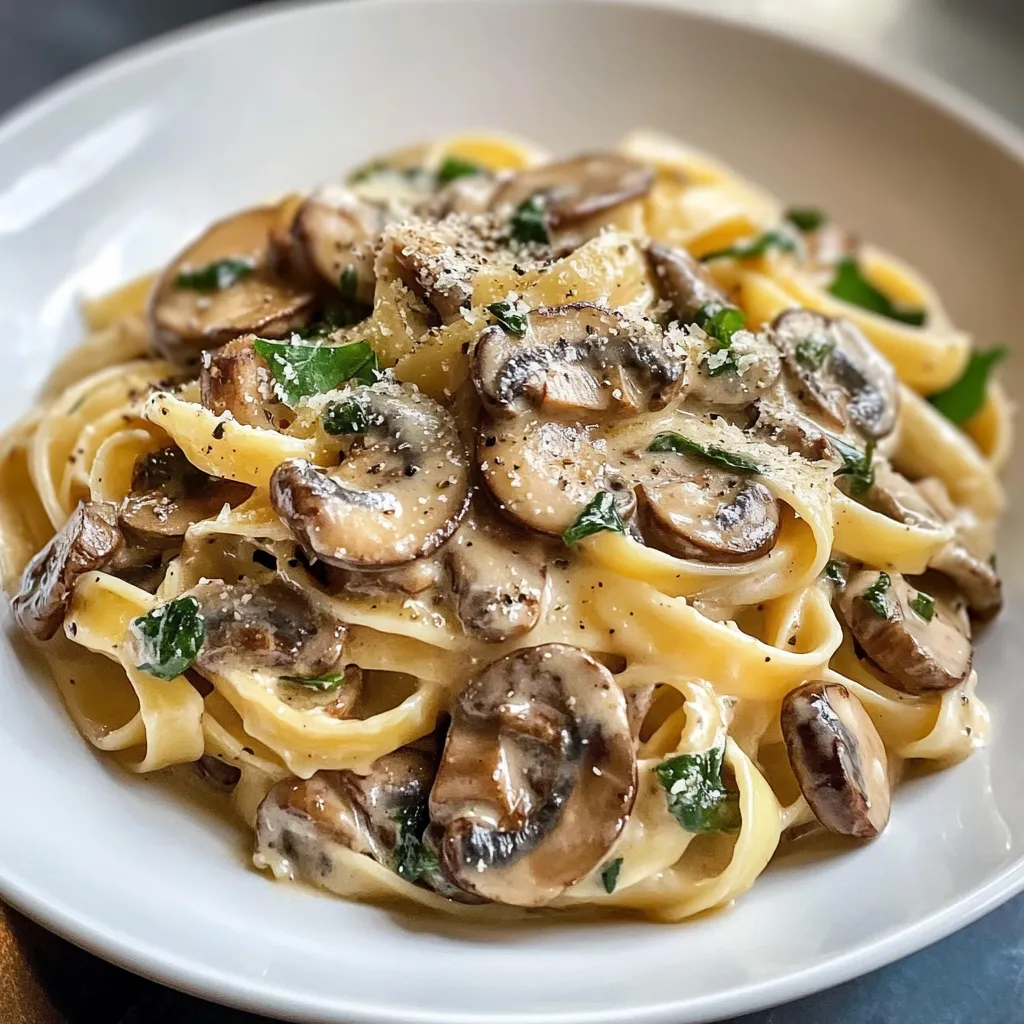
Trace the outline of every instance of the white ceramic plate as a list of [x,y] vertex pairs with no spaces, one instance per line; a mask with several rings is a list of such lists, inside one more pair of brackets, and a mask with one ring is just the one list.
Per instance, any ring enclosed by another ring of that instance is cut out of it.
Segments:
[[[185,239],[217,215],[297,185],[311,184],[379,151],[436,132],[490,126],[537,138],[559,152],[611,143],[632,126],[657,126],[713,151],[790,200],[820,204],[849,225],[918,263],[938,282],[955,316],[985,342],[1015,339],[1024,261],[1024,145],[1015,133],[964,101],[806,45],[695,15],[632,5],[439,2],[285,8],[179,36],[88,73],[25,109],[0,129],[0,323],[4,332],[0,406],[5,421],[23,410],[49,365],[79,334],[75,301],[165,260]],[[890,827],[880,840],[842,857],[773,867],[734,910],[672,928],[639,922],[550,924],[508,931],[410,919],[275,884],[248,868],[240,834],[172,794],[160,780],[130,778],[81,742],[44,677],[0,640],[0,776],[5,780],[0,849],[0,894],[52,928],[114,961],[203,996],[302,1021],[521,1024],[700,1021],[757,1008],[833,984],[923,946],[966,923],[1024,887],[1024,704],[1019,677],[1023,661],[1024,503],[1019,482],[1000,550],[1009,606],[980,649],[981,689],[996,722],[990,750],[949,772],[913,782],[899,791]],[[1020,358],[1009,364],[1010,387],[1024,375]],[[1022,482],[1020,450],[1009,475]]]

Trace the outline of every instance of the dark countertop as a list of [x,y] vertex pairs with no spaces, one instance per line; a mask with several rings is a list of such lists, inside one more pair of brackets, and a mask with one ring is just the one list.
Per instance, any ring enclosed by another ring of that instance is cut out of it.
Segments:
[[[955,935],[915,955],[865,977],[792,1004],[742,1018],[742,1024],[1013,1024],[1024,1022],[1024,899],[1023,895]],[[840,35],[894,50],[963,86],[1016,120],[1024,122],[1024,3],[973,0],[848,0],[827,5]],[[0,113],[77,68],[141,40],[199,19],[247,5],[241,0],[0,0]],[[212,1006],[171,992],[104,963],[50,935],[16,915],[6,912],[18,943],[58,1013],[45,1018],[79,1024],[258,1024],[257,1018]],[[769,0],[724,0],[719,6],[734,10],[753,9],[793,24],[821,22],[822,0],[794,0],[783,12]]]

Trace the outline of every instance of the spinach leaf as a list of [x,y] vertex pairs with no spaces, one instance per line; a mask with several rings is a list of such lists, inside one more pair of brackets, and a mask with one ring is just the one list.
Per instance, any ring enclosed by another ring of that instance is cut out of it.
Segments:
[[348,302],[353,302],[356,296],[358,285],[358,273],[355,266],[350,264],[342,272],[339,277],[338,287],[341,294],[342,298]]
[[830,559],[826,564],[824,570],[824,575],[832,582],[840,586],[845,586],[846,580],[843,563],[834,559]]
[[514,304],[500,300],[486,307],[505,329],[520,337],[525,336],[528,325],[527,315],[518,311]]
[[449,155],[445,157],[437,172],[437,179],[440,184],[446,184],[460,177],[481,175],[486,173],[486,169],[476,163],[454,156]]
[[876,581],[864,590],[862,595],[863,599],[875,613],[888,620],[892,613],[892,606],[890,593],[891,579],[886,573],[880,573]]
[[809,372],[815,372],[821,368],[835,347],[835,343],[822,333],[813,332],[796,345],[794,354],[797,362]]
[[761,473],[763,469],[756,462],[744,455],[730,452],[715,445],[701,443],[687,438],[675,432],[670,431],[657,434],[647,448],[648,452],[671,452],[696,455],[723,468],[739,472]]
[[546,201],[541,195],[533,195],[524,200],[514,211],[510,220],[510,233],[513,240],[523,243],[547,243],[549,239],[546,211]]
[[718,343],[717,348],[728,347],[735,333],[745,328],[746,322],[744,313],[736,307],[716,302],[708,302],[697,311],[695,322],[700,327],[713,339]]
[[338,689],[344,681],[344,672],[332,672],[313,677],[307,677],[288,675],[280,677],[282,681],[305,686],[323,692],[328,692]]
[[793,225],[802,232],[812,232],[820,228],[828,220],[823,211],[808,207],[792,207],[785,212],[784,219]]
[[655,766],[655,774],[666,791],[669,810],[687,831],[695,833],[734,831],[741,825],[737,793],[725,789],[721,773],[724,761],[724,746],[718,746],[702,753],[678,755]]
[[345,381],[354,379],[364,383],[372,383],[376,380],[377,360],[368,342],[362,341],[339,346],[316,344],[292,344],[287,342],[258,339],[254,343],[255,351],[269,362],[280,397],[291,407],[295,407],[303,397],[332,390]]
[[843,467],[836,471],[834,476],[850,476],[849,491],[852,497],[862,497],[873,487],[875,479],[873,460],[875,441],[869,441],[864,453],[833,435],[829,435],[830,444],[837,449],[844,462]]
[[363,435],[373,428],[384,426],[384,415],[373,412],[365,399],[354,396],[346,399],[329,403],[323,415],[323,425],[325,432],[333,436],[346,435]]
[[190,596],[172,600],[133,620],[130,627],[137,639],[142,660],[138,666],[140,670],[163,680],[171,680],[181,675],[193,664],[205,639],[205,623],[198,600]]
[[586,506],[573,523],[563,532],[563,542],[570,547],[587,537],[605,530],[621,533],[625,533],[625,527],[619,514],[615,501],[615,497],[611,492],[600,491]]
[[706,253],[699,258],[702,263],[722,258],[730,258],[742,260],[757,258],[765,255],[768,250],[773,249],[788,252],[793,252],[797,249],[796,241],[787,233],[775,230],[768,230],[751,240]]
[[429,822],[429,814],[427,798],[423,797],[399,807],[391,816],[398,825],[398,837],[393,856],[393,865],[395,872],[409,882],[416,882],[424,875],[438,867],[437,857],[432,850],[423,844],[423,834]]
[[704,369],[708,377],[715,378],[729,372],[739,370],[734,355],[728,348],[722,346],[709,351],[703,361]]
[[910,601],[910,607],[923,619],[927,622],[930,622],[934,616],[936,608],[936,603],[934,598],[930,595],[924,592],[918,592]]
[[839,299],[894,320],[910,325],[919,326],[925,324],[926,314],[923,309],[899,306],[865,277],[855,257],[846,255],[837,263],[835,276],[828,289],[831,294]]
[[621,867],[623,862],[623,858],[619,857],[608,863],[601,871],[601,879],[603,887],[608,894],[613,893],[617,886]]
[[962,423],[974,416],[981,408],[985,399],[987,383],[994,367],[1008,355],[1008,349],[1003,345],[985,351],[972,353],[966,368],[959,379],[943,391],[931,396],[929,400],[939,411],[954,423]]
[[211,262],[205,266],[194,270],[184,270],[178,273],[174,280],[175,287],[208,293],[225,289],[254,273],[254,264],[250,259],[227,258]]

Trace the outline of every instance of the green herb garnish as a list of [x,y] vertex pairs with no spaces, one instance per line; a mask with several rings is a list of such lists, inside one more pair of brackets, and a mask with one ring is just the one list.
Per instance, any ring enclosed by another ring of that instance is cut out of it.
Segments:
[[193,270],[183,270],[176,275],[174,282],[177,288],[209,293],[225,289],[254,273],[254,264],[252,260],[236,258],[226,258],[214,261],[201,268]]
[[351,397],[346,399],[329,403],[324,413],[322,421],[325,432],[333,436],[366,434],[370,429],[384,425],[384,415],[373,412],[366,401],[359,397]]
[[879,573],[878,579],[863,591],[862,598],[876,614],[886,619],[890,618],[892,611],[892,607],[890,594],[891,580],[887,573]]
[[601,871],[601,879],[603,887],[608,894],[612,894],[616,889],[623,860],[620,856],[608,863]]
[[796,345],[794,354],[798,363],[808,371],[815,372],[821,368],[835,347],[835,342],[822,333],[814,332],[802,340]]
[[487,306],[488,311],[492,313],[502,326],[512,333],[520,337],[525,336],[528,325],[527,315],[517,311],[515,305],[501,300]]
[[437,172],[437,179],[440,184],[446,184],[461,177],[482,175],[486,173],[485,168],[473,162],[454,156],[446,156]]
[[960,378],[946,389],[934,395],[928,399],[942,414],[955,423],[962,423],[974,416],[981,408],[985,400],[987,383],[994,367],[1009,354],[1006,346],[999,346],[983,352],[973,352],[965,369]]
[[399,807],[392,815],[392,819],[398,824],[398,835],[393,856],[393,866],[396,873],[409,882],[416,882],[424,875],[438,868],[438,860],[433,851],[423,843],[424,832],[429,823],[428,800],[424,797]]
[[617,508],[614,495],[607,491],[601,491],[590,501],[576,519],[563,533],[563,542],[570,547],[587,537],[602,531],[625,532],[625,527]]
[[757,258],[763,256],[770,249],[788,252],[793,252],[797,249],[796,241],[787,233],[775,230],[768,230],[755,238],[745,242],[740,242],[725,248],[706,253],[699,258],[702,263],[721,258],[730,258],[742,260]]
[[837,263],[835,277],[827,290],[834,296],[842,300],[886,317],[909,325],[920,326],[925,323],[926,315],[925,310],[917,308],[898,306],[864,276],[855,257],[846,255]]
[[745,328],[746,322],[744,313],[736,307],[715,302],[709,302],[702,306],[696,314],[695,323],[707,334],[718,343],[718,348],[727,347],[731,344],[732,338],[736,332]]
[[338,287],[343,299],[349,302],[355,301],[358,285],[358,273],[355,266],[350,264],[342,272],[339,277]]
[[727,348],[723,346],[708,352],[704,360],[704,368],[708,377],[715,378],[731,371],[738,371],[738,367],[733,353]]
[[910,601],[910,607],[923,619],[927,622],[930,622],[934,616],[936,609],[936,603],[934,598],[930,595],[924,592],[918,592]]
[[806,207],[793,207],[785,212],[784,219],[793,225],[802,232],[812,232],[820,228],[827,220],[826,215],[818,209]]
[[726,469],[741,472],[761,473],[762,469],[756,462],[744,455],[730,452],[715,445],[701,443],[687,438],[675,432],[670,431],[657,434],[647,448],[648,452],[671,452],[696,455]]
[[163,680],[171,680],[181,675],[193,664],[205,639],[205,623],[198,600],[191,596],[175,599],[131,621],[131,629],[139,643],[139,652],[143,660],[137,665],[140,670]]
[[302,685],[323,692],[329,692],[339,688],[344,681],[344,673],[332,672],[318,676],[308,677],[287,675],[279,677],[281,680],[290,683]]
[[849,492],[853,497],[862,497],[873,487],[875,479],[873,460],[875,444],[873,440],[868,442],[865,450],[862,454],[858,449],[833,435],[829,435],[830,444],[839,452],[844,464],[834,475],[850,477]]
[[826,564],[824,570],[824,575],[832,582],[840,586],[844,586],[846,581],[843,563],[834,559],[830,559]]
[[523,243],[547,243],[549,239],[546,211],[546,201],[541,195],[533,195],[524,200],[514,211],[510,220],[510,233],[513,240]]
[[719,746],[698,754],[682,754],[664,761],[655,767],[655,774],[666,791],[669,810],[686,831],[696,833],[735,831],[740,825],[738,794],[725,789],[721,774],[724,761],[724,746]]
[[295,407],[303,397],[332,390],[344,382],[352,379],[371,384],[376,380],[377,360],[368,342],[362,341],[339,346],[319,344],[293,344],[286,342],[257,339],[253,347],[269,364],[281,397],[290,407]]

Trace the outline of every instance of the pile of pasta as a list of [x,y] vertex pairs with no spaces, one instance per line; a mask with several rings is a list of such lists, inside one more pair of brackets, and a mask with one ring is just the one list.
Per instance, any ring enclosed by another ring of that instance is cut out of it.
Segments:
[[[379,759],[436,735],[460,694],[494,661],[527,648],[570,644],[606,667],[625,696],[645,688],[650,696],[637,731],[633,806],[609,850],[587,873],[539,903],[560,908],[600,905],[674,921],[727,904],[750,887],[786,838],[816,822],[787,762],[779,715],[787,696],[809,681],[840,685],[862,705],[885,749],[888,778],[895,783],[905,760],[956,763],[984,741],[988,714],[975,693],[976,672],[945,691],[907,693],[866,657],[834,611],[839,566],[863,566],[884,575],[920,576],[961,530],[980,559],[989,557],[1003,497],[998,475],[1012,442],[1008,401],[991,376],[972,414],[955,423],[930,398],[958,384],[973,359],[971,337],[954,326],[932,287],[913,268],[868,244],[856,247],[857,271],[896,308],[919,311],[902,319],[838,295],[832,278],[802,259],[800,233],[813,225],[711,158],[662,136],[640,131],[621,141],[616,155],[650,170],[647,188],[591,215],[574,239],[546,258],[485,262],[473,275],[456,315],[438,318],[395,264],[371,253],[372,281],[363,318],[335,325],[327,343],[368,342],[382,389],[402,385],[450,411],[472,450],[478,409],[473,352],[483,331],[534,311],[581,303],[662,325],[670,318],[648,248],[652,242],[694,256],[755,333],[795,307],[851,322],[896,371],[899,420],[874,454],[909,478],[940,480],[956,512],[946,523],[899,521],[838,486],[837,463],[805,458],[685,399],[641,408],[615,428],[647,438],[678,433],[705,450],[730,452],[756,464],[756,476],[783,508],[777,541],[763,557],[727,562],[682,557],[646,544],[630,529],[599,529],[560,549],[543,567],[541,607],[532,629],[502,638],[476,636],[436,592],[324,585],[315,556],[272,502],[271,479],[289,459],[327,468],[338,463],[338,441],[322,430],[325,396],[308,395],[253,423],[203,402],[198,365],[186,366],[154,326],[151,277],[84,305],[89,335],[55,370],[36,408],[7,432],[0,455],[0,566],[7,591],[15,592],[29,563],[88,501],[121,507],[138,486],[138,466],[149,456],[175,448],[201,474],[242,485],[242,496],[195,522],[146,571],[89,570],[71,579],[56,635],[36,643],[82,736],[133,773],[213,761],[233,767],[230,801],[249,827],[272,788],[338,772],[366,774]],[[292,699],[259,670],[198,663],[167,679],[141,668],[136,622],[206,582],[243,580],[281,582],[344,631],[342,663],[361,671],[361,694],[347,714],[326,714],[321,702]],[[380,175],[437,174],[442,167],[504,181],[552,159],[538,148],[499,136],[451,137],[388,157],[351,177],[348,188],[370,197]],[[454,899],[365,851],[337,842],[318,882],[352,898],[412,901],[446,913],[485,917],[508,912],[495,902]],[[673,759],[720,751],[714,784],[728,790],[736,813],[730,828],[685,827],[661,767]],[[292,195],[267,207],[269,229],[293,216],[305,197]],[[338,289],[353,300],[356,282],[342,274]],[[277,324],[273,337],[291,338],[291,324]],[[353,393],[342,383],[328,397]]]

